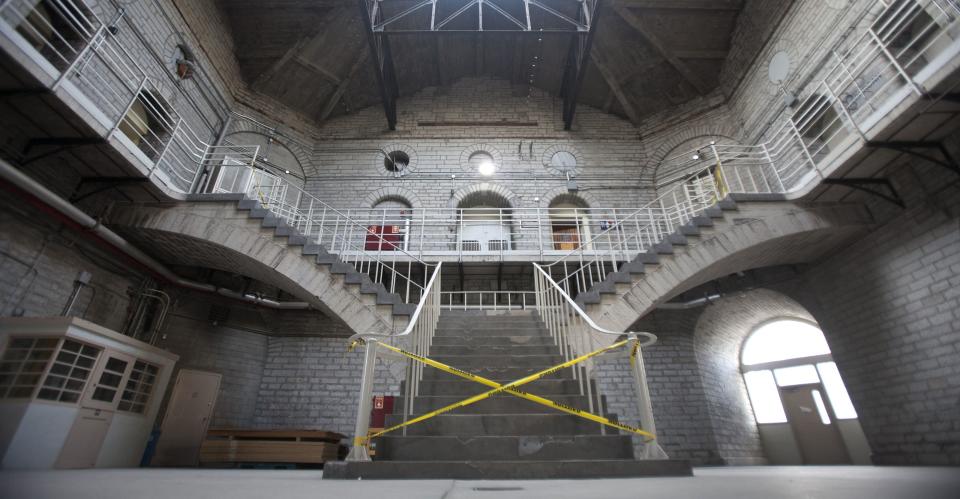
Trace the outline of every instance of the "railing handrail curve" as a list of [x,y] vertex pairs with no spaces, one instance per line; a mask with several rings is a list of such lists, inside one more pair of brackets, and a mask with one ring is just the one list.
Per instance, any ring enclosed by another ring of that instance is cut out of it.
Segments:
[[428,298],[432,299],[431,293],[436,282],[440,274],[440,270],[442,266],[442,262],[436,263],[436,265],[433,273],[421,296],[420,300],[406,327],[402,332],[394,334],[389,334],[374,332],[360,333],[356,333],[350,336],[349,340],[351,343],[358,340],[362,342],[372,339],[387,338],[395,338],[407,336],[411,334],[416,326],[420,316],[427,303]]
[[655,334],[647,332],[635,332],[631,331],[625,332],[618,332],[607,329],[600,326],[587,314],[582,309],[552,278],[539,264],[533,263],[534,268],[545,278],[547,283],[552,286],[583,321],[591,328],[595,331],[605,335],[635,337],[638,339],[642,336],[647,339],[640,342],[641,348],[655,343],[658,339]]

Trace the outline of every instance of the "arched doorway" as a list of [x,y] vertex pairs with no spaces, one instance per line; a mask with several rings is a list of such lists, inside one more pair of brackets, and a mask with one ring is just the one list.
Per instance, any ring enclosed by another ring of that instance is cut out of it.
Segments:
[[512,248],[512,207],[509,201],[503,196],[497,193],[489,191],[478,191],[465,196],[458,204],[458,247],[460,251],[505,251]]
[[408,201],[400,197],[386,197],[375,203],[371,210],[367,227],[367,234],[364,249],[370,251],[389,251],[408,250],[410,222],[412,215],[412,206]]
[[822,332],[814,323],[791,318],[768,321],[756,328],[743,343],[741,353],[741,368],[754,415],[770,461],[776,464],[846,464],[864,461],[869,450],[854,408]]
[[585,201],[577,196],[571,194],[559,195],[552,200],[549,206],[549,215],[551,226],[551,236],[553,244],[553,249],[567,251],[575,250],[585,243],[589,244],[591,237],[589,214],[587,210],[589,207]]

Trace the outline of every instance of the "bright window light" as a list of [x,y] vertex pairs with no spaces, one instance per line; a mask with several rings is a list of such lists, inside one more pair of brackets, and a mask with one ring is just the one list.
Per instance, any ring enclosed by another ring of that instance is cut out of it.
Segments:
[[824,387],[837,419],[854,419],[858,417],[847,391],[842,381],[836,365],[834,362],[816,364]]
[[778,385],[782,387],[806,384],[816,384],[820,381],[816,370],[812,364],[783,368],[774,370],[774,374]]
[[492,176],[496,172],[496,168],[495,164],[491,161],[482,161],[478,166],[478,171],[481,175],[488,176]]
[[817,408],[821,421],[824,425],[828,425],[832,423],[831,422],[830,418],[820,392],[819,390],[812,390],[811,393]]
[[768,369],[761,371],[745,372],[744,377],[757,422],[761,424],[768,423],[785,423],[787,420],[773,375]]
[[792,320],[775,321],[763,326],[750,335],[743,347],[742,363],[747,366],[761,363],[821,355],[830,354],[830,350],[822,333],[818,328],[803,322]]

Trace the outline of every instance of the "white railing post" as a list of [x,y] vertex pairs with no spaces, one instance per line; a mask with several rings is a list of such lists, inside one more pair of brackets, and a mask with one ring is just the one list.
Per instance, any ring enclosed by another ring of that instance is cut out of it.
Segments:
[[[649,389],[646,376],[641,347],[637,338],[633,335],[634,342],[631,346],[631,368],[637,399],[640,423],[640,427],[652,434],[657,435]],[[668,459],[667,455],[656,441],[645,443],[640,459]]]
[[372,393],[377,352],[377,340],[369,338],[366,342],[366,347],[357,412],[353,444],[346,460],[351,461],[371,461],[364,442],[368,432],[372,399]]

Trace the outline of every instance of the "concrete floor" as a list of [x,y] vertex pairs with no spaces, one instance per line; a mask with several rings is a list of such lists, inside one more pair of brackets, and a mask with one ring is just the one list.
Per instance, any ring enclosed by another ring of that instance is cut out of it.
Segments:
[[72,499],[151,498],[201,499],[291,498],[330,499],[464,499],[468,498],[529,499],[542,497],[551,499],[636,498],[707,498],[716,499],[783,498],[960,499],[960,468],[845,467],[741,467],[696,469],[694,478],[659,478],[592,480],[496,481],[320,481],[320,471],[148,469],[61,471],[0,471],[0,498],[21,499],[68,498]]

